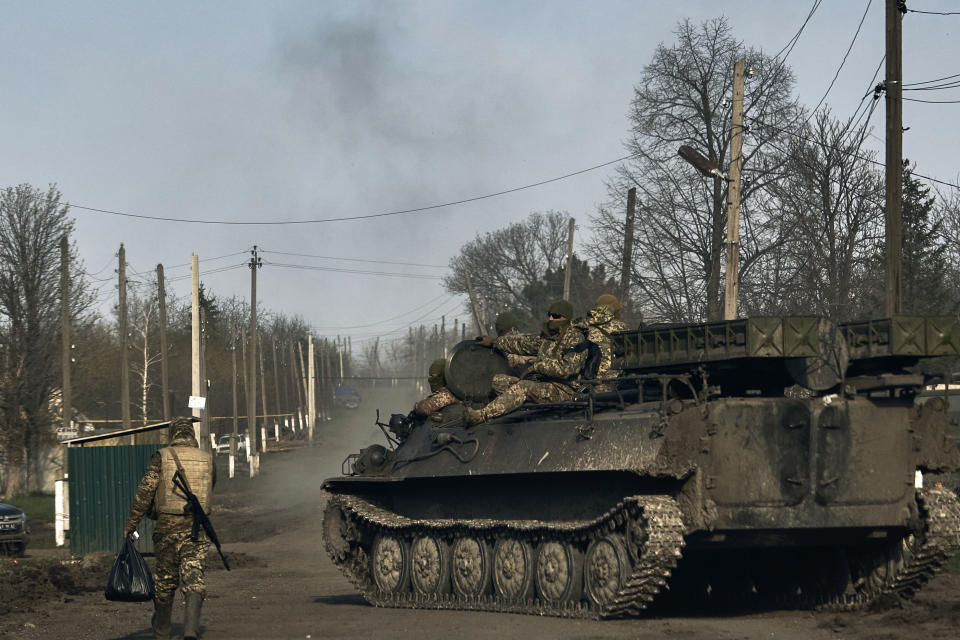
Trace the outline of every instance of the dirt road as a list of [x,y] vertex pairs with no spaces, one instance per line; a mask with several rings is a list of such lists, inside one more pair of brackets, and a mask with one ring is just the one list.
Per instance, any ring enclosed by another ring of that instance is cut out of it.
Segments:
[[[799,611],[730,612],[723,616],[693,611],[662,617],[604,622],[555,619],[508,614],[382,609],[367,606],[324,555],[320,533],[321,511],[315,495],[319,480],[337,470],[346,449],[377,438],[367,422],[372,411],[343,419],[346,429],[335,432],[332,424],[314,448],[270,456],[259,479],[223,481],[221,496],[223,507],[215,517],[235,569],[226,573],[212,558],[208,573],[209,595],[203,611],[204,639],[287,638],[407,638],[449,640],[451,635],[462,638],[690,638],[696,640],[735,638],[830,639],[853,638],[956,638],[960,622],[960,573],[943,573],[916,598],[901,608],[875,613],[819,613]],[[18,611],[0,618],[0,636],[33,639],[150,639],[149,620],[153,605],[108,603],[98,590],[36,604],[31,611]],[[182,606],[178,601],[173,632],[181,632]]]

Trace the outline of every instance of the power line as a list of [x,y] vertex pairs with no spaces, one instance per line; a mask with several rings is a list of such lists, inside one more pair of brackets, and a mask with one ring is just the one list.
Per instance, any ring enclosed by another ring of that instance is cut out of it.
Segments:
[[[247,262],[236,264],[206,271],[200,274],[200,278],[210,275],[233,270],[248,266]],[[189,274],[170,278],[166,278],[167,282],[175,282],[190,279],[193,274]]]
[[960,73],[930,80],[917,82],[913,83],[908,83],[901,85],[904,87],[911,87],[921,85],[934,83],[955,78],[960,78]]
[[314,265],[306,265],[290,263],[264,262],[266,264],[277,267],[312,271],[335,272],[344,273],[398,277],[417,279],[441,280],[444,277],[439,275],[419,274],[411,274],[396,272],[338,268],[334,267],[326,267]]
[[935,100],[928,100],[913,98],[902,98],[903,101],[917,102],[921,103],[934,104],[953,104],[960,103],[960,100],[945,100],[941,101]]
[[280,255],[313,258],[346,261],[372,263],[405,266],[425,267],[434,268],[441,268],[446,269],[449,265],[443,265],[416,263],[400,262],[379,260],[337,257],[299,253],[276,251],[263,249],[263,253],[270,253]]
[[943,12],[933,11],[919,10],[911,9],[907,8],[906,11],[910,13],[914,13],[930,15],[949,16],[960,15],[960,12]]
[[823,103],[829,93],[837,80],[841,71],[845,64],[858,37],[868,13],[869,9],[872,4],[872,0],[868,0],[866,7],[853,37],[834,76],[827,89],[811,113],[815,113]]
[[353,329],[368,328],[388,323],[415,312],[443,297],[446,293],[441,294],[414,308],[398,315],[374,323],[363,325],[341,326],[318,327],[314,327],[315,330],[342,330]]
[[421,213],[457,205],[465,204],[501,196],[550,184],[583,174],[633,158],[638,154],[630,154],[625,156],[555,177],[516,187],[505,189],[495,192],[442,203],[407,209],[360,215],[300,220],[271,220],[249,221],[227,220],[206,220],[145,215],[91,207],[70,203],[65,203],[72,208],[91,212],[124,217],[157,221],[212,225],[257,226],[314,224],[379,218],[399,215]]
[[[200,258],[197,262],[208,262],[215,261],[234,256],[247,254],[250,250],[246,249],[244,250],[210,258]],[[184,263],[165,267],[165,270],[169,270],[191,266],[191,263]]]

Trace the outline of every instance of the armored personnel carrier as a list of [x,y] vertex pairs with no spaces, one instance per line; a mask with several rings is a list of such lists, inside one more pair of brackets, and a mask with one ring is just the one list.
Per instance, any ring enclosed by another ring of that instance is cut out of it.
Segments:
[[[960,500],[936,482],[936,474],[960,470],[960,455],[948,431],[946,403],[934,397],[915,404],[916,394],[934,380],[910,370],[921,358],[960,355],[960,326],[955,318],[899,317],[839,325],[817,317],[761,317],[706,324],[651,327],[614,334],[614,348],[620,376],[616,392],[592,393],[589,385],[571,402],[530,405],[493,421],[466,429],[460,404],[421,420],[397,414],[381,426],[388,441],[346,458],[342,476],[323,483],[325,544],[332,559],[370,603],[380,606],[501,611],[576,617],[620,617],[640,614],[668,590],[697,598],[733,597],[798,606],[853,608],[914,593],[960,546]],[[455,349],[447,365],[447,386],[466,404],[489,400],[492,375],[508,369],[502,354],[465,342]]]

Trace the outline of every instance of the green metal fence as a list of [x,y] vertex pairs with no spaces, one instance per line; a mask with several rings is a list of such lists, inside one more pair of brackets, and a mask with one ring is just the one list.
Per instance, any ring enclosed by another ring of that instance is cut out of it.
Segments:
[[[103,550],[116,551],[120,549],[124,524],[139,482],[147,468],[151,455],[163,445],[156,444],[137,445],[73,447],[68,448],[70,536],[71,553],[80,554]],[[139,526],[140,538],[136,546],[142,553],[153,552],[152,537],[154,522],[144,517]]]

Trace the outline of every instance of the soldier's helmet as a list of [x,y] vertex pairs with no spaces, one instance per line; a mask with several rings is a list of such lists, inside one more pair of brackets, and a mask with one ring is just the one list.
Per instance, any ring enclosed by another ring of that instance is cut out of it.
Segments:
[[172,442],[174,439],[187,437],[195,439],[195,432],[193,426],[193,421],[187,417],[177,417],[171,421],[168,433],[168,442]]

